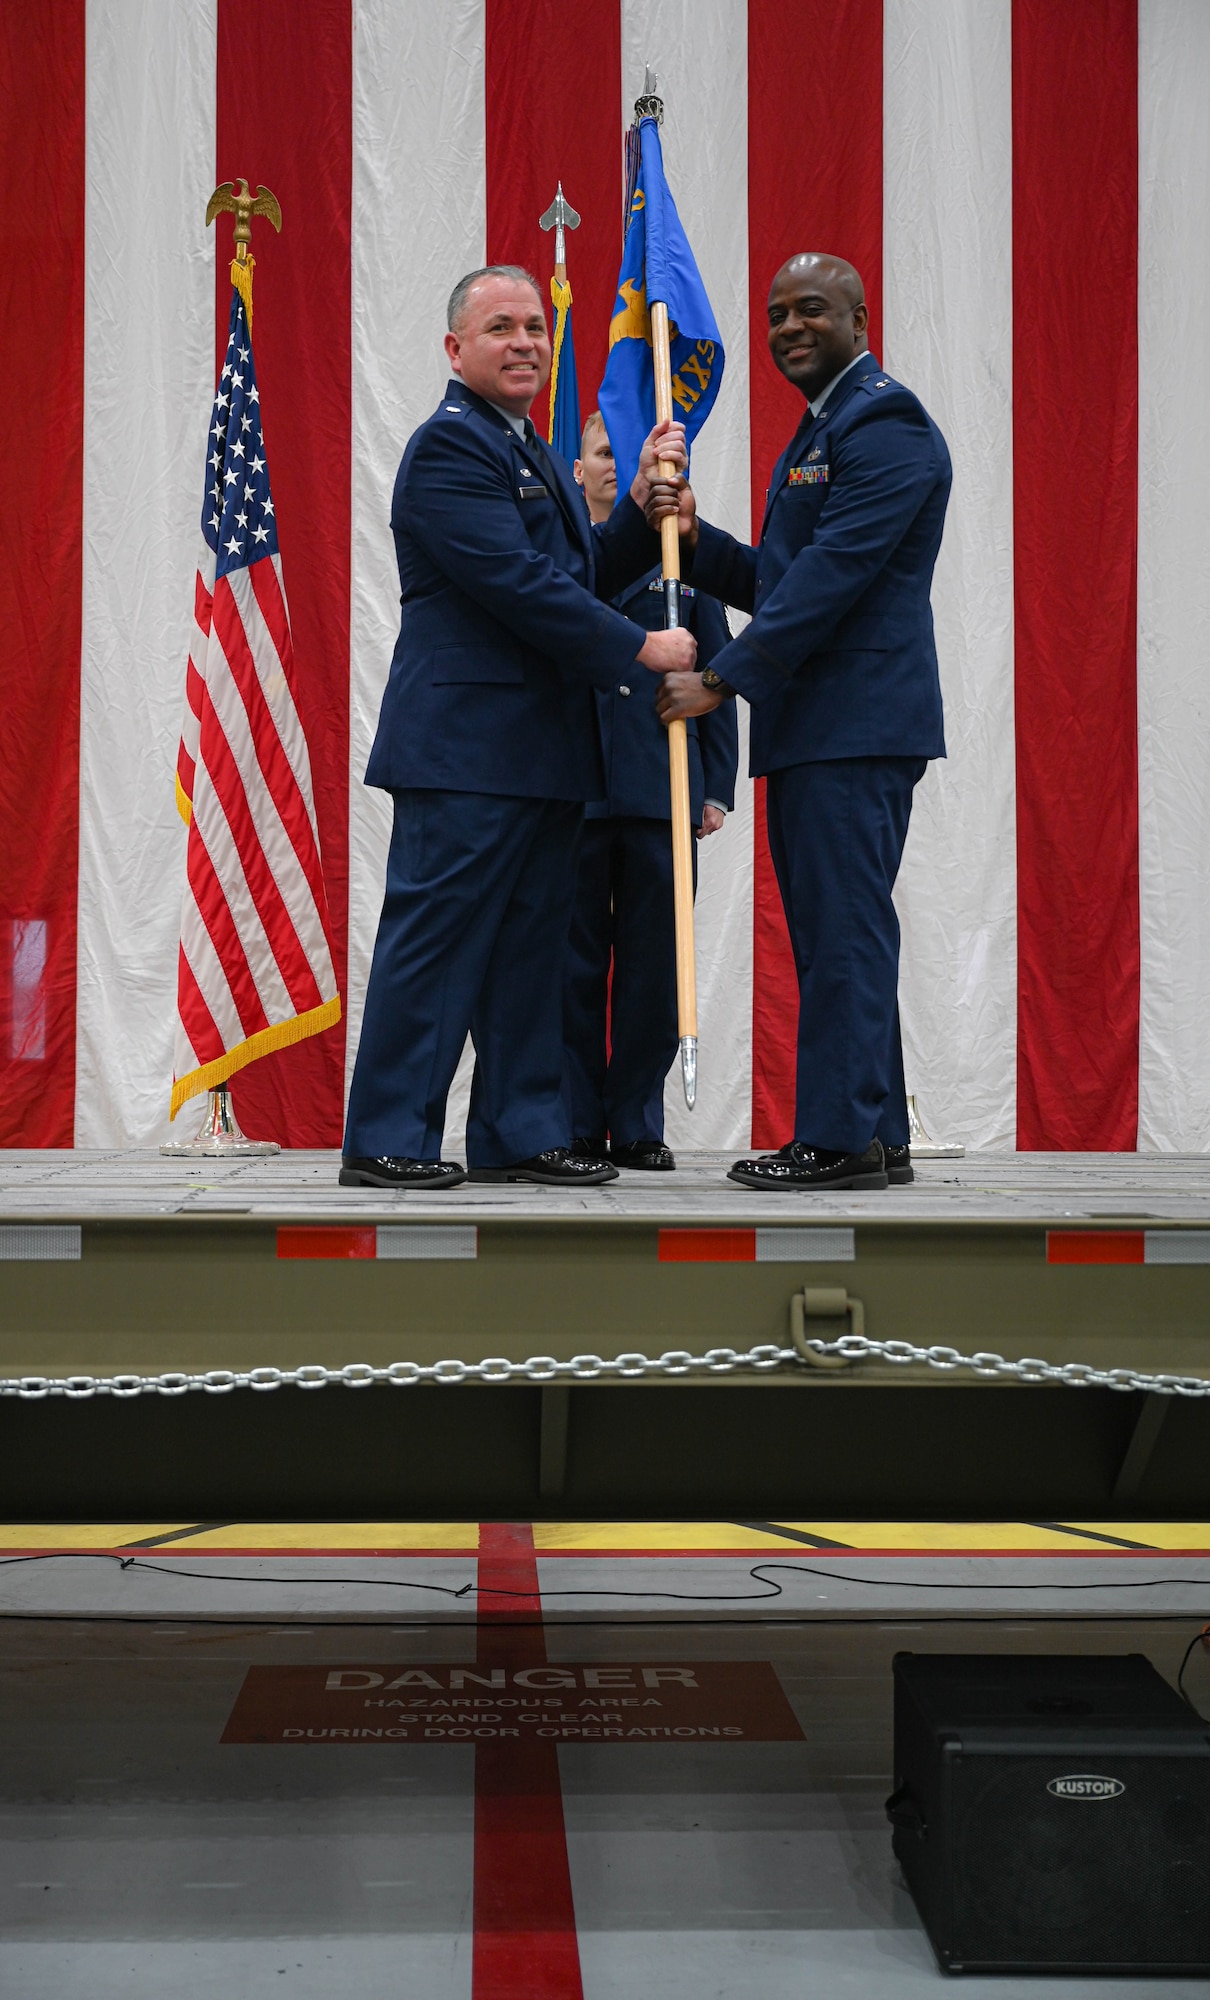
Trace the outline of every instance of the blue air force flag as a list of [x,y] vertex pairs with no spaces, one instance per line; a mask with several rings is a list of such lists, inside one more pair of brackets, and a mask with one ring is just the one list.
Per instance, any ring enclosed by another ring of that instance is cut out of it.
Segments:
[[649,305],[663,301],[669,308],[673,414],[684,422],[690,446],[714,404],[723,375],[724,353],[717,325],[664,174],[658,127],[654,117],[643,117],[638,128],[639,147],[616,299],[610,325],[608,358],[599,401],[617,465],[619,495],[625,492],[636,473],[642,443],[655,422],[655,393]]

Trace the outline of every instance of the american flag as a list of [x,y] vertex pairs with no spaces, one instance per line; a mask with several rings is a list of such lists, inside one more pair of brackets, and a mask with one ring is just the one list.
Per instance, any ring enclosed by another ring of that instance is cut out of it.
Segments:
[[293,695],[294,660],[247,313],[239,290],[233,290],[229,339],[212,412],[195,595],[195,627],[188,661],[186,716],[177,762],[177,803],[189,829],[178,966],[178,1010],[171,1112],[265,1053],[326,1029],[340,1017],[307,744]]

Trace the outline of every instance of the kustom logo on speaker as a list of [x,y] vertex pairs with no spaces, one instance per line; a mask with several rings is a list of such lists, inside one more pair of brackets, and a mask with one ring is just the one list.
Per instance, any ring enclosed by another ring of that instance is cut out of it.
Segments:
[[1061,1799],[1100,1800],[1116,1798],[1124,1794],[1126,1788],[1123,1782],[1113,1777],[1088,1774],[1075,1774],[1053,1778],[1047,1785],[1048,1792]]

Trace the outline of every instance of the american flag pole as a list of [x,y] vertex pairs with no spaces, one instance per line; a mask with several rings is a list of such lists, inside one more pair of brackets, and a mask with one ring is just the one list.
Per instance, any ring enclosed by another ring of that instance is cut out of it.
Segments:
[[249,1062],[336,1024],[340,1015],[307,744],[295,699],[295,666],[251,337],[253,259],[248,254],[251,215],[266,215],[280,230],[280,210],[269,189],[217,188],[207,209],[207,222],[225,208],[236,215],[229,335],[209,430],[185,716],[176,772],[177,804],[189,828],[178,966],[178,1003],[171,1117],[193,1096],[209,1093],[206,1118],[194,1139],[160,1149],[172,1153],[272,1152],[278,1142],[245,1140],[231,1110],[228,1079]]

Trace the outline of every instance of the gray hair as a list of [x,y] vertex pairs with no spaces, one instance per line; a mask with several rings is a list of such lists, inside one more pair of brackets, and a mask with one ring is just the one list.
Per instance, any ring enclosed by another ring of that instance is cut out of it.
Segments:
[[447,311],[447,323],[450,331],[456,331],[465,309],[470,291],[474,284],[483,278],[498,276],[524,282],[532,286],[541,302],[542,294],[539,282],[533,274],[518,265],[495,265],[476,269],[462,277],[455,286],[450,296]]

